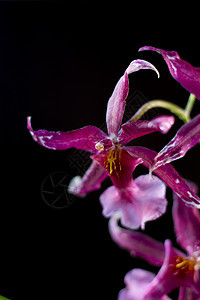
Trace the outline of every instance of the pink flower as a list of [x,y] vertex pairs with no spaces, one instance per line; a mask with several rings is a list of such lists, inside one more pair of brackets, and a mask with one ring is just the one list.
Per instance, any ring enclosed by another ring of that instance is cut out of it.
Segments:
[[[200,300],[200,280],[199,276],[200,264],[200,216],[198,210],[195,208],[189,208],[174,194],[173,213],[174,227],[176,232],[177,240],[185,251],[185,252],[180,251],[172,247],[170,240],[165,240],[165,245],[141,233],[127,230],[120,227],[117,222],[120,217],[119,214],[114,214],[109,223],[110,233],[114,241],[121,247],[128,250],[133,255],[145,259],[150,263],[162,267],[155,277],[151,276],[151,280],[146,280],[145,287],[141,289],[142,296],[139,300],[162,299],[173,290],[178,287],[180,288],[179,296],[178,300],[189,299]],[[135,300],[135,294],[139,294],[142,285],[135,285],[135,279],[132,275],[133,270],[127,274],[129,281],[125,280],[126,286],[128,287],[121,291],[118,300]],[[197,189],[196,188],[193,184],[193,189]],[[146,273],[142,269],[141,272]]]
[[[128,74],[135,72],[141,69],[151,69],[157,72],[154,66],[146,61],[140,60],[135,60],[129,65],[124,74],[119,80],[108,102],[107,108],[106,119],[108,134],[93,126],[87,126],[73,131],[65,132],[58,132],[42,130],[34,131],[31,126],[30,117],[28,119],[28,128],[34,140],[41,145],[50,149],[59,150],[69,149],[73,147],[91,152],[93,161],[90,167],[82,178],[78,176],[71,181],[68,191],[81,197],[94,190],[99,189],[102,181],[109,175],[114,185],[108,189],[101,195],[100,199],[103,206],[103,214],[107,217],[111,216],[116,210],[121,210],[122,214],[122,223],[126,226],[131,228],[144,227],[145,222],[155,219],[165,212],[166,205],[165,192],[165,186],[162,181],[154,176],[153,179],[146,176],[141,176],[133,182],[132,173],[138,164],[142,164],[150,168],[157,153],[149,149],[141,147],[128,147],[124,145],[134,139],[147,134],[157,131],[163,133],[167,133],[175,121],[173,116],[160,116],[150,121],[139,121],[133,122],[129,121],[121,125],[128,93],[129,89]],[[200,200],[190,189],[185,182],[174,169],[171,165],[156,168],[155,173],[180,196],[182,200],[194,205],[198,205]],[[179,180],[179,186],[174,182]]]

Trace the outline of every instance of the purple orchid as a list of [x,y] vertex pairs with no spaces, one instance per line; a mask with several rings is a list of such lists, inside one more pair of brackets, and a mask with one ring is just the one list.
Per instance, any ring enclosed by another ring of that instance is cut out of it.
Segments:
[[[34,131],[31,126],[30,117],[28,119],[28,128],[34,140],[46,148],[57,150],[62,150],[74,147],[78,149],[84,150],[94,153],[91,157],[93,161],[90,167],[82,178],[77,176],[71,181],[68,191],[83,198],[88,193],[99,188],[102,181],[109,175],[114,185],[106,190],[101,196],[100,199],[103,206],[103,213],[106,217],[110,217],[115,210],[122,210],[122,221],[123,225],[131,228],[136,228],[142,224],[143,229],[146,221],[155,219],[164,213],[166,207],[165,190],[165,185],[157,177],[141,176],[133,181],[132,174],[135,168],[138,164],[142,164],[150,168],[157,153],[149,149],[141,147],[128,147],[123,145],[136,138],[157,131],[163,133],[167,133],[175,121],[173,116],[160,116],[150,121],[139,121],[133,122],[129,121],[121,125],[128,93],[129,89],[128,74],[135,72],[141,69],[151,69],[157,72],[153,65],[143,60],[135,60],[129,65],[124,74],[119,80],[108,102],[107,109],[106,119],[108,134],[106,134],[98,128],[93,126],[87,126],[73,131],[65,132],[58,132],[42,130]],[[200,200],[190,189],[184,181],[171,165],[167,165],[156,169],[155,173],[185,201],[193,205],[199,205]],[[179,186],[175,183],[179,180]]]
[[168,51],[149,46],[145,46],[141,48],[138,51],[149,50],[155,51],[162,55],[168,66],[170,72],[174,79],[178,81],[183,87],[191,93],[193,93],[199,100],[200,98],[200,68],[192,66],[192,65],[185,61],[181,59],[177,52],[173,51]]
[[[173,213],[174,227],[178,242],[186,252],[185,253],[172,247],[170,240],[166,240],[164,245],[157,241],[142,233],[131,231],[123,228],[118,225],[118,221],[120,217],[119,212],[114,214],[110,220],[109,225],[110,234],[115,242],[122,248],[128,250],[130,254],[144,259],[150,263],[162,267],[157,275],[141,270],[136,269],[131,271],[126,275],[125,280],[127,287],[120,292],[118,300],[138,300],[169,299],[165,296],[176,288],[180,288],[178,300],[185,300],[187,299],[196,300],[200,299],[200,279],[199,275],[200,265],[200,216],[197,208],[188,208],[174,193]],[[191,189],[196,190],[195,184],[192,184]],[[142,282],[139,283],[138,276],[142,277]],[[134,296],[139,294],[138,298]]]

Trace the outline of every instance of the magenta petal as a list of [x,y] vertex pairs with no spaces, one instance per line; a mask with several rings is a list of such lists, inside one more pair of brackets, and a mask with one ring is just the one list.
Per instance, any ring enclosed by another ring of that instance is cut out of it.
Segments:
[[170,241],[166,239],[165,244],[166,253],[165,258],[163,264],[160,270],[157,275],[148,287],[148,291],[145,295],[146,299],[159,299],[164,295],[169,293],[176,288],[182,286],[190,286],[190,280],[189,276],[183,277],[181,277],[178,273],[177,275],[176,266],[176,259],[179,254],[182,254],[173,249]]
[[[174,225],[178,243],[191,255],[196,250],[195,247],[196,245],[197,247],[197,243],[200,243],[200,217],[199,212],[196,208],[192,208],[188,207],[179,199],[177,195],[174,195],[173,210],[173,217]],[[193,191],[197,192],[197,187],[193,184],[192,183],[188,183]]]
[[133,231],[128,230],[123,228],[118,225],[118,222],[120,218],[120,213],[115,213],[111,218],[109,222],[109,231],[112,238],[120,247],[129,251],[131,255],[139,257],[146,260],[147,261],[152,264],[159,266],[161,266],[164,260],[165,252],[164,245],[161,243],[153,239],[146,235],[139,232]]
[[124,112],[126,102],[125,101],[127,97],[129,89],[128,75],[126,71],[125,73],[119,80],[108,102],[107,107],[106,120],[108,132],[109,135],[114,135],[117,137],[118,133],[122,120]]
[[34,131],[31,125],[31,117],[27,117],[27,127],[32,135],[33,139],[41,145],[49,149],[58,150],[63,150],[68,149],[73,147],[79,149],[88,151],[93,153],[97,153],[95,146],[98,142],[106,137],[106,134],[98,128],[93,126],[87,126],[80,129],[75,130],[67,132],[62,132],[58,131],[58,132],[42,130]]
[[180,58],[177,52],[173,51],[168,51],[161,49],[155,48],[150,46],[146,46],[141,48],[138,51],[149,50],[155,51],[162,55],[168,66],[169,70],[171,74],[174,78],[176,80],[187,90],[191,93],[193,93],[199,100],[200,98],[200,68],[197,68],[185,61]]
[[129,89],[128,74],[135,72],[141,69],[151,69],[157,72],[158,72],[154,66],[148,62],[143,60],[136,60],[132,61],[122,77],[121,77],[116,85],[112,95],[111,96],[108,102],[107,108],[106,119],[108,134],[112,136],[113,137],[117,137],[118,133],[122,120],[124,112],[126,102],[125,101],[127,97]]
[[140,269],[134,269],[132,270],[126,274],[124,281],[126,285],[126,288],[120,291],[118,298],[118,300],[144,300],[144,299],[148,300],[147,298],[143,298],[150,283],[151,283],[155,276],[153,273]]
[[121,211],[121,221],[122,225],[128,228],[137,229],[140,225],[144,229],[146,222],[156,219],[162,215],[165,211],[167,203],[165,196],[166,189],[165,186],[161,180],[155,177],[153,179],[148,175],[144,175],[135,179],[135,183],[133,186],[129,186],[124,189],[118,189],[113,186],[107,189],[100,197],[100,201],[103,207],[103,215],[106,217],[110,217],[113,213],[117,211]]
[[185,124],[180,128],[175,136],[158,154],[155,158],[152,166],[152,170],[154,170],[160,166],[166,164],[170,162],[178,159],[184,156],[190,148],[197,144],[200,139],[200,114],[199,114],[189,122]]
[[[186,183],[178,173],[173,167],[172,165],[168,164],[163,166],[162,166],[153,171],[155,172],[154,173],[164,181],[182,200],[186,203],[191,206],[196,206],[194,207],[200,208],[200,198],[190,189]],[[145,167],[150,168],[153,162],[154,158],[157,154],[155,151],[142,147],[137,146],[127,147],[127,146],[123,148],[131,155],[136,159],[137,158],[142,158],[143,162],[142,163]]]
[[124,145],[133,139],[137,138],[150,133],[154,132],[159,131],[164,134],[168,132],[171,127],[174,123],[175,119],[174,116],[160,116],[155,118],[150,121],[144,121],[128,122],[122,125],[120,130],[118,139],[120,144]]
[[199,294],[195,293],[192,288],[184,287],[180,287],[179,291],[179,295],[178,300],[200,300],[200,298]]
[[134,60],[131,62],[126,70],[127,74],[130,74],[134,72],[138,71],[142,69],[147,69],[152,70],[156,72],[158,77],[160,76],[158,71],[155,67],[154,65],[153,65],[149,62],[144,60],[138,59],[136,60]]
[[78,196],[83,197],[90,192],[99,189],[101,185],[101,182],[108,176],[107,173],[97,162],[93,161],[91,165],[82,178],[79,176],[74,177],[70,183],[68,189],[69,193],[71,193]]

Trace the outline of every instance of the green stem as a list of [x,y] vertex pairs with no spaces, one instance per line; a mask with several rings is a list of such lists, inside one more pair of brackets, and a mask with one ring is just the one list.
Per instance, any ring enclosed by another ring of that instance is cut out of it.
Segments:
[[196,100],[196,98],[194,94],[190,94],[190,96],[189,96],[187,104],[184,111],[185,111],[185,115],[190,116],[192,110]]
[[163,100],[153,100],[148,102],[141,107],[135,114],[131,119],[130,122],[134,122],[140,119],[144,113],[148,111],[148,110],[157,107],[158,109],[158,107],[166,109],[170,111],[178,117],[185,123],[189,121],[190,121],[190,116],[188,112],[190,112],[190,109],[192,109],[192,105],[193,97],[188,104],[187,107],[188,107],[187,110],[185,110],[177,105],[173,103]]

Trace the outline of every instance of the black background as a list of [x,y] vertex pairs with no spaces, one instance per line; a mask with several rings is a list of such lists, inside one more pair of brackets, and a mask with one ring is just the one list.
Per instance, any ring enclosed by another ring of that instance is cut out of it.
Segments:
[[[130,62],[137,58],[149,60],[159,69],[161,77],[159,80],[152,71],[141,71],[130,75],[130,96],[127,101],[136,95],[135,107],[139,109],[140,102],[159,98],[176,102],[184,107],[189,94],[171,77],[165,64],[160,56],[152,52],[137,53],[140,47],[150,45],[180,52],[180,56],[194,65],[200,66],[199,49],[199,28],[195,13],[195,7],[176,7],[175,3],[146,4],[143,0],[140,4],[134,2],[74,1],[58,2],[41,1],[31,2],[0,2],[0,117],[1,139],[1,160],[0,243],[0,294],[12,299],[116,299],[120,289],[124,287],[123,278],[128,271],[136,266],[157,272],[157,268],[153,268],[141,260],[132,259],[127,252],[120,249],[112,242],[107,229],[108,221],[102,215],[102,209],[98,199],[101,192],[111,183],[106,180],[101,190],[90,194],[84,199],[77,199],[69,207],[57,210],[47,205],[41,197],[41,187],[44,180],[50,173],[62,171],[72,177],[79,174],[76,168],[71,167],[69,158],[78,155],[73,149],[66,151],[52,151],[41,147],[33,141],[26,127],[26,116],[32,116],[33,129],[61,130],[66,131],[82,127],[86,125],[105,126],[106,105],[116,83]],[[171,192],[168,190],[169,206],[169,213],[155,222],[147,223],[146,230],[153,236],[163,241],[167,238],[174,239],[170,210],[172,203]],[[196,147],[183,159],[173,163],[182,176],[198,183],[199,179],[198,147]],[[161,149],[175,133],[181,124],[179,120],[167,136],[153,134],[135,142],[157,150]],[[138,168],[134,173],[136,177],[148,170]],[[197,114],[199,110],[199,103],[195,103],[193,114]],[[169,112],[156,109],[156,114]]]

